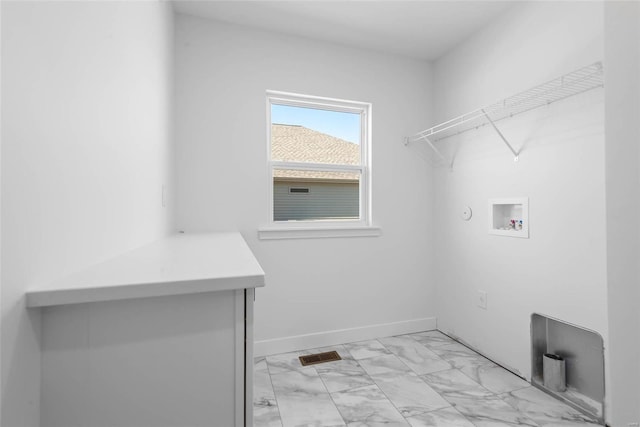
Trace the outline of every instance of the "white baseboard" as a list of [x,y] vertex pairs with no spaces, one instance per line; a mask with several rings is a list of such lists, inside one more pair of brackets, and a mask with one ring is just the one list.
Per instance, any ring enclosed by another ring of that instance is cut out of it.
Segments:
[[322,347],[346,343],[379,338],[431,330],[436,329],[436,317],[431,317],[383,324],[314,333],[273,339],[267,340],[255,341],[254,346],[254,356],[258,357],[289,352]]

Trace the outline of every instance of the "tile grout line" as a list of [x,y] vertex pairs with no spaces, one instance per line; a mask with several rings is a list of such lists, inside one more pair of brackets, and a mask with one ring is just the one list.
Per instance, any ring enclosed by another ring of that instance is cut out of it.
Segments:
[[[505,392],[507,393],[496,394],[497,397],[501,400],[507,404],[519,413],[522,413],[522,416],[528,420],[539,426],[543,427],[545,426],[542,426],[536,421],[532,419],[528,416],[523,413],[516,407],[501,397],[502,394],[509,394],[512,392]],[[523,390],[527,388],[529,387],[527,387],[519,389],[513,391]]]
[[[392,354],[393,354],[408,368],[417,375],[420,376],[413,368],[406,363],[397,355],[390,349],[385,346],[384,343],[380,342],[380,344]],[[414,339],[415,342],[419,345],[420,345],[430,352],[434,354],[434,356],[447,363],[451,366],[451,363],[444,359],[434,352],[429,348],[423,344]],[[406,335],[392,336],[395,337],[407,336],[411,334],[404,334]],[[443,369],[442,371],[446,370],[447,369]],[[435,371],[433,372],[437,372],[439,371]]]
[[437,331],[448,337],[455,342],[467,348],[477,354],[486,359],[515,376],[519,378],[528,383],[530,383],[526,378],[516,373],[499,363],[488,357],[464,342],[457,339],[437,329]]
[[[265,358],[265,363],[267,367],[267,372],[269,379],[269,384],[271,385],[271,389],[273,393],[274,398],[276,402],[276,408],[278,412],[278,416],[280,423],[281,426],[284,427],[280,410],[280,406],[273,384],[271,371],[270,366],[268,362],[266,356]],[[254,410],[255,412],[255,407]]]
[[[433,390],[449,404],[449,408],[453,409],[461,416],[470,423],[475,426],[476,424],[471,421],[467,416],[463,414],[458,410],[455,407],[446,397],[446,396],[439,392],[428,384],[428,382],[422,376],[438,373],[453,369],[459,370],[463,375],[464,373],[457,368],[448,361],[432,350],[427,346],[419,341],[411,334],[407,334],[418,344],[427,349],[437,357],[448,364],[449,364],[450,368],[436,371],[421,375],[418,375],[416,371],[412,371],[417,374],[419,379],[421,380],[428,386]],[[447,408],[441,408],[430,411],[426,411],[422,414],[424,414],[444,409]],[[453,341],[453,343],[458,343],[454,339],[445,334],[443,334]],[[446,343],[441,345],[444,346],[449,345]],[[470,378],[474,382],[476,381]],[[492,394],[494,393],[488,390]],[[400,359],[403,363],[405,362]],[[412,368],[407,365],[410,369]],[[443,332],[437,331],[441,333]],[[383,346],[385,345],[381,343]]]
[[[361,368],[373,382],[377,389],[384,395],[386,399],[400,415],[405,421],[409,426],[410,424],[402,412],[397,406],[381,388],[374,378],[361,366]],[[381,343],[376,339],[374,340],[381,345],[388,351],[390,351]],[[351,355],[355,358],[351,352],[347,349]],[[357,361],[358,365],[360,365],[359,359]],[[373,356],[369,358],[377,357],[378,356]]]
[[[292,367],[291,371],[296,371],[300,369],[313,369],[325,390],[338,414],[340,417],[344,426],[347,426],[347,422],[345,421],[344,417],[332,397],[327,387],[325,382],[320,374],[316,368],[316,365],[304,366],[302,364],[299,368],[295,367]],[[283,427],[288,427],[284,425],[279,408],[281,405],[277,404],[280,417],[280,422]],[[301,356],[302,351],[293,351],[296,355],[297,356]],[[275,391],[273,388],[273,383],[271,383],[273,391],[277,401],[277,397]],[[271,373],[269,369],[270,380],[271,380]],[[269,364],[267,361],[267,367],[269,368]]]
[[[501,398],[499,394],[494,392],[475,380],[460,369],[455,367],[452,368],[458,371],[480,387],[486,390],[489,394],[503,402],[520,414],[523,417],[537,426],[541,426],[539,424],[523,413],[517,408],[512,405],[508,402]],[[527,386],[529,387],[524,387],[519,389],[513,391],[522,390],[532,386]],[[444,395],[440,395],[448,402],[451,403]],[[478,396],[477,400],[482,400],[482,398]],[[461,415],[468,419],[465,415],[461,413]],[[452,403],[452,407],[456,408],[455,407]],[[469,420],[474,425],[473,421]]]
[[331,392],[329,392],[328,388],[324,380],[320,374],[317,370],[315,366],[313,366],[313,367],[322,383],[332,403],[336,409],[342,420],[344,425],[347,426],[348,424],[342,412],[339,407],[336,403],[333,397]]
[[[436,390],[437,393],[450,404],[452,408],[456,410],[458,413],[475,426],[476,424],[464,414],[458,410],[454,404],[443,394]],[[458,368],[452,366],[451,370],[455,370],[459,372],[468,378],[482,388],[488,391],[491,395],[498,397],[495,393],[489,390],[485,387],[478,383],[472,378],[467,375]],[[428,384],[426,380],[420,376],[423,381]],[[431,374],[426,374],[423,376],[430,375]],[[445,372],[443,371],[437,371],[440,372]],[[480,397],[476,399],[481,399]],[[438,372],[433,372],[436,373]]]
[[[380,344],[392,354],[423,382],[432,390],[439,395],[448,403],[450,408],[454,406],[436,390],[423,379],[420,374],[419,374],[390,349],[385,346],[381,341]],[[449,369],[444,369],[432,372],[426,373],[421,375],[426,375],[434,373],[446,371],[446,370],[455,369],[455,367],[451,365],[451,363],[440,356],[421,343],[416,341],[417,343],[425,348],[435,355],[438,358],[449,365]],[[434,410],[422,412],[425,413],[432,412],[436,410],[444,409],[445,408],[434,409]],[[402,336],[409,335],[408,333],[404,335],[399,335]]]
[[[428,411],[420,412],[422,413],[426,413],[447,408],[449,407],[453,407],[449,402],[434,389],[428,384],[409,366],[396,354],[388,348],[383,343],[376,339],[376,341],[386,349],[390,353],[387,355],[393,356],[400,362],[404,365],[409,369],[409,373],[413,374],[426,385],[437,394],[443,398],[449,405],[448,407],[439,408]],[[380,387],[373,377],[370,377],[376,385],[385,396],[390,403],[395,407],[403,418],[410,424],[409,422],[402,412],[384,392]]]

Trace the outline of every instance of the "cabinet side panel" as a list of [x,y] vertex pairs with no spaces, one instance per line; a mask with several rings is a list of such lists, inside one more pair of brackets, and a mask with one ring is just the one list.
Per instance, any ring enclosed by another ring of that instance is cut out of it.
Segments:
[[57,307],[44,311],[42,424],[48,427],[105,426],[167,427],[181,425],[234,425],[235,351],[235,291],[190,295],[137,299]]

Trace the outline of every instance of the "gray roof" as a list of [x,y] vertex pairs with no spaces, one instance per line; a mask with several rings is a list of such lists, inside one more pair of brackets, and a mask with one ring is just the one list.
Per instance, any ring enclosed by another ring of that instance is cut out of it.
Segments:
[[[301,126],[293,125],[273,124],[271,130],[272,160],[295,162],[305,162],[352,165],[360,165],[360,145],[353,143]],[[274,178],[281,180],[302,180],[353,181],[358,179],[359,174],[348,172],[325,172],[290,170],[274,170]]]

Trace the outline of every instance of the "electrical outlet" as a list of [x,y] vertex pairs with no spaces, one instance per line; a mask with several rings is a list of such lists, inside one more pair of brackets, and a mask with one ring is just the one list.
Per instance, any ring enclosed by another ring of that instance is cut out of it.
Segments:
[[486,310],[487,308],[487,292],[478,290],[478,298],[477,303],[478,307]]

